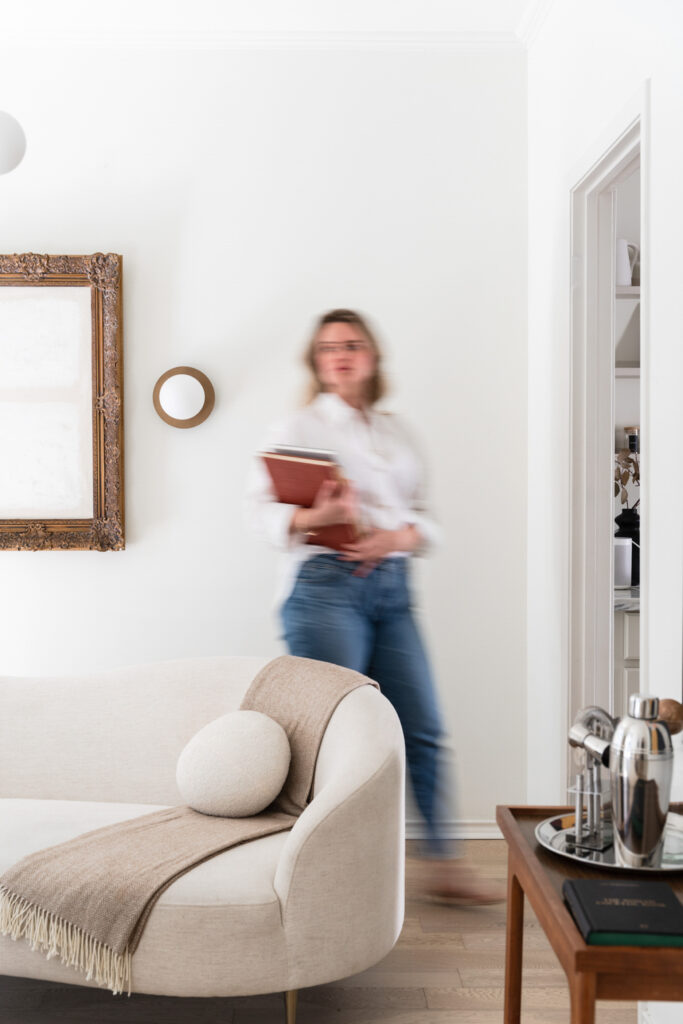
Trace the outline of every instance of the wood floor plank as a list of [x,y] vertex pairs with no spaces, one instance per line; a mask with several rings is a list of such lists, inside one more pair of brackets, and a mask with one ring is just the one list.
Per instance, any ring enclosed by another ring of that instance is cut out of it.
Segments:
[[444,932],[424,932],[418,918],[411,918],[404,923],[400,938],[400,945],[408,947],[432,948],[447,947],[452,950],[458,949],[462,950],[466,948],[463,934],[448,931]]
[[[370,986],[356,987],[342,986],[336,983],[300,990],[298,1000],[298,1014],[314,1009],[319,1012],[331,1010],[337,1013],[349,1010],[397,1010],[401,1011],[426,1009],[427,1005],[424,988],[420,986],[394,988]],[[247,1010],[271,1011],[273,1021],[277,1021],[278,1014],[282,1007],[283,999],[281,993],[255,997],[240,997],[224,1001],[236,1016]]]
[[[504,1004],[504,987],[466,987],[465,986],[452,989],[425,989],[428,1008],[437,1010],[450,1009],[458,1009],[469,1010],[473,1009],[490,1010],[496,1009],[502,1011]],[[522,996],[522,1009],[531,1008],[563,1009],[569,1006],[569,998],[568,985],[561,987],[543,987],[523,989]]]
[[[458,908],[454,907],[439,907],[434,904],[424,903],[419,912],[419,920],[425,933],[435,931],[464,933],[469,932],[494,930],[505,931],[506,921],[506,912],[504,904],[487,907]],[[524,931],[535,930],[542,931],[540,924],[525,910]]]
[[[487,1014],[483,1017],[473,1016],[467,1011],[464,1016],[460,1011],[416,1011],[398,1012],[390,1010],[375,1010],[369,1009],[338,1012],[330,1011],[321,1014],[316,1010],[312,1012],[304,1010],[297,1013],[297,1024],[501,1024],[501,1013]],[[254,1011],[245,1011],[235,1016],[234,1024],[280,1024],[271,1017]],[[549,1020],[546,1024],[556,1024]]]
[[[498,970],[504,968],[504,959],[500,952],[495,950],[483,951],[455,950],[452,955],[449,963],[460,971],[467,969]],[[559,968],[558,960],[551,949],[542,949],[538,950],[525,950],[523,961],[524,970],[543,970]],[[396,947],[388,957],[375,967],[380,970],[384,964],[388,963],[391,956],[396,958],[404,952]]]
[[[428,1008],[437,1010],[442,1009],[502,1009],[504,1005],[504,987],[495,988],[468,988],[464,987],[435,989],[429,987],[425,989]],[[522,1009],[542,1009],[557,1010],[569,1008],[569,990],[566,982],[564,986],[550,987],[530,987],[522,992]],[[625,1001],[600,1004],[609,1009],[627,1011],[634,1011],[634,1003]],[[626,1022],[631,1018],[624,1016]],[[635,1011],[632,1016],[635,1022]]]
[[[463,948],[471,952],[504,952],[506,936],[504,930],[491,930],[480,932],[466,932],[462,934]],[[523,943],[525,950],[536,951],[551,951],[550,943],[542,931],[530,930],[525,933]],[[447,933],[430,933],[437,935],[443,939]],[[453,937],[458,937],[456,932]]]
[[[480,1010],[412,1011],[404,1012],[369,1010],[338,1012],[331,1011],[321,1013],[300,1011],[297,1016],[297,1024],[501,1024],[502,1014],[500,1010]],[[544,1009],[524,1011],[521,1024],[568,1024],[568,1014],[566,1009],[555,1010]],[[253,1010],[236,1014],[234,1024],[280,1024],[266,1013]],[[631,1019],[623,1016],[623,1011],[599,1008],[596,1014],[596,1024],[631,1024]]]
[[333,1009],[339,1011],[357,1008],[366,1009],[371,1008],[404,1010],[413,1009],[424,1010],[427,1006],[425,993],[422,987],[401,988],[383,987],[344,987],[333,985],[327,985],[301,991],[299,995],[299,1006],[313,1006]]
[[[400,970],[416,971],[421,970],[451,970],[454,966],[459,970],[459,963],[455,958],[455,952],[447,949],[423,949],[397,946],[383,961],[374,968],[376,973],[393,972]],[[459,955],[466,956],[466,951],[462,950]]]
[[461,986],[460,975],[456,969],[449,971],[419,971],[375,972],[373,968],[368,971],[336,983],[343,987],[372,987],[381,988],[385,986],[393,988],[408,988],[433,986],[438,987],[456,988]]
[[[476,967],[463,969],[458,967],[463,987],[468,988],[487,987],[502,987],[504,983],[504,967],[484,969]],[[523,991],[528,987],[563,987],[566,983],[566,976],[560,968],[547,967],[540,969],[523,969]]]
[[61,985],[29,979],[0,977],[0,1021],[4,1024],[32,1024],[49,1024],[53,1022],[81,1024],[156,1024],[162,1021],[166,1024],[232,1024],[234,1013],[230,1000],[212,998],[194,998],[182,999],[135,994],[129,998],[125,996],[114,997],[109,991],[68,985]]

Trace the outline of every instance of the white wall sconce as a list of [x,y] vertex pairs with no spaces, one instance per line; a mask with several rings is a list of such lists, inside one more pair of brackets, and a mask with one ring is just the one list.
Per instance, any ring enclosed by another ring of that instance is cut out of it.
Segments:
[[204,373],[192,367],[180,366],[166,371],[156,382],[153,394],[154,406],[159,416],[169,425],[180,428],[194,427],[208,418],[214,406],[215,400],[215,392],[210,380]]
[[15,169],[23,159],[26,149],[26,140],[24,132],[18,121],[8,113],[0,110],[0,174],[5,174]]

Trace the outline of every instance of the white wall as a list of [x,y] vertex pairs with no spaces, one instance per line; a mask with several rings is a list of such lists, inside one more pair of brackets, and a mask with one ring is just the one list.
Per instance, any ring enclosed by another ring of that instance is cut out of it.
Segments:
[[[363,48],[106,49],[12,49],[2,53],[3,107],[21,120],[29,142],[21,168],[0,181],[1,250],[61,253],[119,252],[124,256],[125,418],[127,549],[117,553],[2,553],[2,673],[28,674],[86,671],[137,661],[223,653],[276,654],[281,650],[271,609],[275,556],[244,533],[241,502],[248,462],[267,421],[296,403],[303,378],[296,362],[313,315],[333,305],[357,306],[373,315],[388,340],[394,404],[411,418],[430,456],[435,508],[445,527],[447,546],[422,570],[419,599],[461,768],[462,819],[489,821],[496,802],[525,799],[526,237],[526,81],[523,49]],[[189,431],[172,430],[156,416],[150,399],[154,382],[165,369],[178,364],[197,365],[216,386],[217,408],[205,425]]]
[[[561,800],[561,767],[564,756],[567,647],[568,537],[567,461],[569,449],[569,189],[599,154],[599,141],[610,144],[609,128],[649,77],[651,81],[650,148],[642,161],[650,213],[649,245],[642,274],[644,316],[649,302],[650,340],[645,359],[649,403],[643,411],[645,483],[643,537],[649,572],[642,599],[647,603],[646,663],[640,670],[644,687],[655,693],[680,694],[683,552],[680,509],[683,505],[683,481],[677,472],[681,425],[680,233],[683,220],[683,137],[678,129],[683,119],[683,68],[679,55],[683,13],[677,5],[661,0],[644,6],[631,0],[578,0],[572,6],[555,2],[529,53],[529,391],[528,708],[528,800],[536,804]],[[680,1020],[680,1008],[650,1007],[652,1021]]]

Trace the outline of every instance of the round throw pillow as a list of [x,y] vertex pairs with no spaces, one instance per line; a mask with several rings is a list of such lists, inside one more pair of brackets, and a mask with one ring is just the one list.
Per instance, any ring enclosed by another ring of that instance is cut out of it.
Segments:
[[229,817],[243,817],[257,814],[268,806],[280,792],[288,774],[291,755],[288,738],[283,728],[271,718],[257,711],[243,710],[227,714],[211,722],[194,735],[182,751],[177,764],[176,779],[182,797],[191,808],[205,814]]

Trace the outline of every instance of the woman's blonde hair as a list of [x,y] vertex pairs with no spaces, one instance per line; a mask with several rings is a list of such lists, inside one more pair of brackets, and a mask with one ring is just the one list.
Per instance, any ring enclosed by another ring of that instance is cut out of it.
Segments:
[[317,374],[315,362],[315,348],[319,333],[325,325],[333,323],[345,323],[353,326],[360,330],[365,336],[375,357],[375,368],[374,373],[367,384],[367,400],[370,405],[375,404],[386,392],[386,379],[381,368],[382,352],[377,337],[363,316],[353,310],[345,309],[334,309],[320,316],[317,320],[304,355],[304,361],[310,373],[307,401],[311,402],[319,394],[325,390]]

